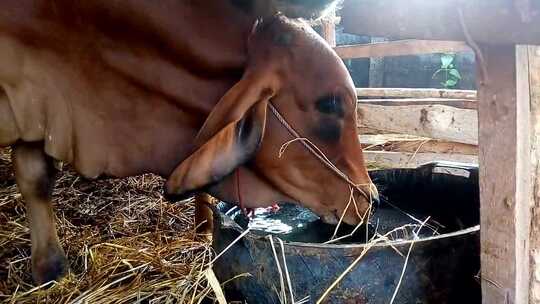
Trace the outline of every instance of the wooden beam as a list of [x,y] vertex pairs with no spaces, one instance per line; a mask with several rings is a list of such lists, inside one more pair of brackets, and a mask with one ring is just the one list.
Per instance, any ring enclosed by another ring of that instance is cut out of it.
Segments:
[[487,78],[479,76],[479,141],[481,220],[481,255],[483,304],[526,304],[529,300],[530,277],[529,260],[529,234],[531,222],[530,210],[531,206],[531,161],[530,128],[531,110],[530,106],[528,52],[526,47],[484,45],[481,49],[486,62],[481,63],[487,70]]
[[[391,133],[396,133],[394,132],[384,132],[384,131],[366,127],[359,125],[357,129],[358,133],[358,134],[365,135],[375,135]],[[402,135],[407,135],[405,134],[399,134]],[[416,137],[418,137],[417,135]]]
[[362,105],[370,105],[393,106],[400,106],[423,105],[441,105],[464,109],[477,109],[477,104],[476,100],[462,100],[458,99],[436,98],[401,98],[399,99],[362,99],[357,102]]
[[384,131],[407,134],[470,144],[478,144],[477,111],[468,109],[461,109],[440,105],[429,105],[391,106],[369,105],[358,103],[358,117],[360,126]]
[[436,161],[447,161],[465,163],[474,164],[478,164],[478,157],[474,155],[451,154],[429,153],[411,153],[397,152],[375,151],[364,151],[363,154],[368,167],[389,168],[415,168],[423,164]]
[[375,43],[354,45],[347,45],[335,47],[334,49],[339,56],[343,59],[368,58],[398,56],[415,55],[439,53],[450,53],[469,52],[473,51],[464,42],[448,41],[413,40],[402,40],[400,41],[391,41]]
[[383,140],[386,135],[360,135],[360,141],[363,147],[367,151],[381,151],[396,152],[421,153],[457,154],[468,155],[478,155],[478,146],[468,144],[428,139],[408,139],[404,140],[396,139]]
[[465,90],[443,89],[424,89],[402,88],[356,88],[357,97],[362,98],[362,97],[387,98],[441,98],[460,99],[477,100],[477,92],[474,90]]
[[[540,44],[540,1],[529,1],[529,8],[525,11],[519,8],[518,1],[504,0],[446,0],[442,1],[428,0],[345,0],[341,14],[341,23],[347,33],[401,39],[417,39],[467,41],[465,31],[469,33],[471,39],[478,43],[499,44]],[[462,12],[464,28],[461,23],[460,12]],[[519,0],[520,3],[527,0]]]
[[432,140],[427,138],[409,135],[392,133],[368,134],[359,133],[359,140],[363,148],[374,146],[382,146],[389,142],[396,142],[421,141]]
[[529,59],[529,72],[531,114],[531,155],[532,159],[531,168],[531,175],[532,188],[530,201],[533,208],[531,221],[532,225],[530,234],[531,238],[530,249],[531,247],[531,256],[530,261],[532,262],[531,273],[531,286],[530,303],[540,304],[540,47],[534,47],[530,46],[528,51]]
[[435,140],[425,141],[418,140],[414,141],[390,141],[384,144],[383,147],[386,151],[407,152],[412,153],[428,153],[449,154],[472,155],[478,156],[478,147],[474,145],[452,142]]

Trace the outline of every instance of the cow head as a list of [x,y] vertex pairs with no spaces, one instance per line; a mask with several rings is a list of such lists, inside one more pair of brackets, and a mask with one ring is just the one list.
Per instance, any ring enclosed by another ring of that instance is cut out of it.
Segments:
[[[166,193],[177,195],[203,189],[223,200],[237,202],[241,196],[246,207],[257,207],[268,206],[276,200],[291,200],[311,209],[329,223],[336,223],[348,205],[351,195],[351,185],[327,166],[298,140],[291,142],[294,138],[285,125],[289,124],[300,136],[309,140],[308,145],[315,145],[332,164],[358,186],[352,193],[357,205],[350,203],[343,219],[347,224],[357,224],[368,212],[371,198],[376,198],[377,194],[365,168],[362,151],[357,134],[356,97],[353,83],[343,63],[331,48],[307,25],[301,21],[294,21],[278,15],[264,21],[255,26],[248,43],[248,64],[242,79],[225,94],[209,115],[197,138],[199,149],[176,168],[166,184]],[[270,108],[271,103],[287,122],[280,121]]]
[[336,8],[343,0],[272,0],[269,1],[276,11],[280,11],[287,16],[293,18],[297,18],[299,17],[309,19],[316,19],[325,14],[329,9]]
[[343,0],[230,0],[234,5],[257,16],[271,16],[277,12],[281,12],[286,16],[292,18],[303,18],[313,20],[320,18],[340,6]]

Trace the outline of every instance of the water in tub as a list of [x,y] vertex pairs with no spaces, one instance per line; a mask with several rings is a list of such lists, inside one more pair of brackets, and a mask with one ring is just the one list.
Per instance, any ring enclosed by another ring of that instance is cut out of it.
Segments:
[[[261,235],[271,234],[287,241],[310,243],[324,243],[330,240],[334,234],[336,226],[326,224],[315,214],[308,209],[292,204],[281,204],[279,210],[265,209],[256,209],[250,220],[238,210],[229,213],[236,223],[244,228],[250,227],[252,232]],[[350,236],[342,238],[335,243],[364,243],[376,234],[381,235],[394,231],[387,236],[391,240],[410,239],[414,237],[425,218],[417,218],[389,205],[385,205],[384,208],[377,208],[369,222],[357,228],[347,225],[341,224],[336,237]],[[437,224],[429,221],[422,228],[419,235],[423,237],[431,236],[437,233]]]

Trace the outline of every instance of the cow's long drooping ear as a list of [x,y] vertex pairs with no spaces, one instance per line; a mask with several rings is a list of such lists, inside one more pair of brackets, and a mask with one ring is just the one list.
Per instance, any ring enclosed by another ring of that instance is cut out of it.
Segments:
[[254,104],[263,100],[268,100],[273,97],[277,89],[277,80],[271,73],[255,72],[247,71],[241,80],[230,89],[213,108],[199,132],[196,139],[196,144],[200,146],[231,122],[239,121]]
[[[268,88],[262,90],[260,86],[257,94],[253,91],[253,87],[242,87],[242,80],[226,94],[209,117],[199,135],[198,140],[203,142],[197,151],[182,162],[173,172],[166,184],[165,192],[168,198],[175,200],[184,198],[191,193],[220,180],[224,177],[233,172],[235,168],[249,160],[254,155],[261,143],[264,133],[266,121],[266,111],[268,102],[275,92]],[[242,114],[241,108],[245,108]]]

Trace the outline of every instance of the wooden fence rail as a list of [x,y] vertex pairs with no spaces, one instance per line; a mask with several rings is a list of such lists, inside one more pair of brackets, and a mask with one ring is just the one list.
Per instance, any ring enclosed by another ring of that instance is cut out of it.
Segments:
[[473,100],[448,99],[444,98],[403,98],[401,99],[364,99],[358,101],[360,106],[370,105],[389,106],[412,106],[435,105],[439,105],[448,106],[456,108],[467,109],[477,109],[477,102]]
[[399,133],[469,144],[478,145],[478,115],[476,110],[458,108],[442,105],[421,105],[391,106],[367,104],[360,102],[358,104],[358,117],[360,126],[392,133]]
[[448,53],[471,52],[471,50],[465,42],[445,41],[417,40],[399,40],[397,41],[391,41],[367,44],[349,45],[338,46],[334,48],[337,54],[343,59],[367,58],[396,56],[417,55],[437,53]]
[[412,88],[356,88],[356,93],[358,98],[365,98],[363,97],[372,98],[441,98],[456,99],[477,100],[477,92],[474,90],[465,90],[443,89],[428,89],[420,88],[422,89]]

